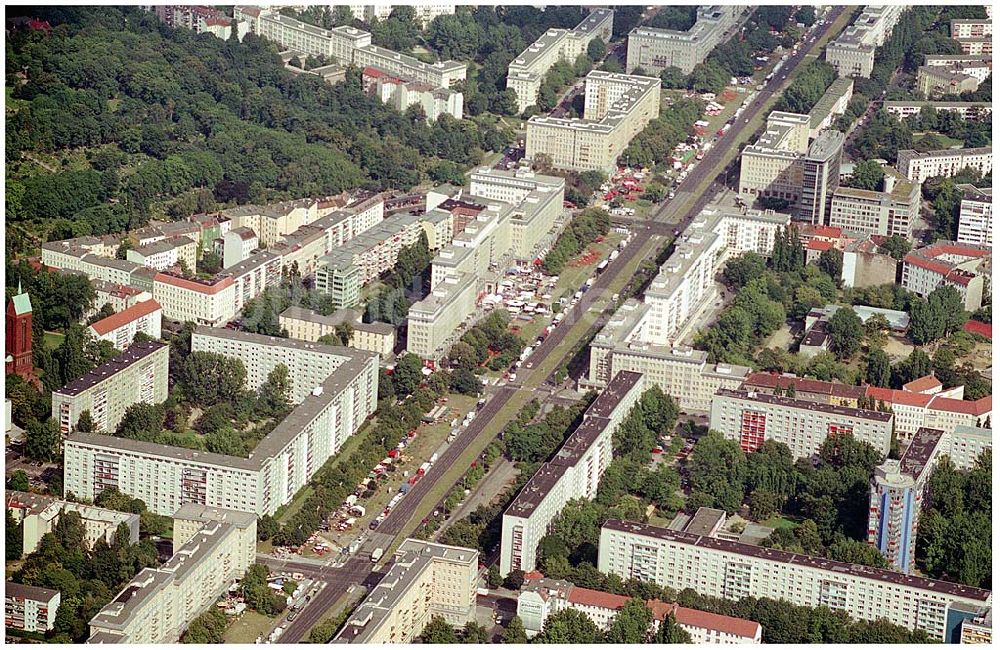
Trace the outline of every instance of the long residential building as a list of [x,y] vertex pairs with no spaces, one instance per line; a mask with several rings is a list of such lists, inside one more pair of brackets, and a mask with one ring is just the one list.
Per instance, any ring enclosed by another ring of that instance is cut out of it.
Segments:
[[643,390],[642,374],[626,371],[618,373],[585,412],[581,423],[562,445],[551,461],[546,463],[534,474],[504,513],[502,523],[500,572],[504,577],[514,570],[530,571],[535,568],[537,544],[547,532],[548,526],[570,500],[581,498],[593,499],[596,495],[599,483],[613,456],[612,438],[614,431],[638,401]]
[[474,312],[479,294],[477,288],[479,284],[475,276],[469,272],[446,276],[434,286],[428,296],[412,305],[407,314],[408,329],[407,336],[407,351],[426,359],[439,359],[446,353],[445,344],[458,327]]
[[850,435],[860,441],[868,443],[880,453],[885,454],[889,451],[893,427],[893,414],[820,403],[747,390],[720,389],[713,398],[710,428],[720,432],[728,439],[737,441],[745,453],[755,452],[767,439],[786,444],[795,458],[810,458],[817,455],[824,442],[831,437]]
[[102,435],[77,433],[65,439],[65,491],[90,499],[111,486],[135,498],[142,498],[153,513],[170,514],[186,503],[270,515],[289,500],[360,427],[376,407],[378,378],[378,356],[368,352],[230,331],[198,329],[192,336],[193,349],[212,351],[243,360],[247,370],[246,387],[256,389],[279,363],[288,367],[293,401],[301,402],[244,458]]
[[[159,568],[144,568],[106,605],[89,622],[91,635],[87,643],[155,644],[176,642],[194,619],[214,604],[234,580],[241,578],[255,559],[257,517],[249,512],[225,512],[217,510],[208,514],[186,506],[176,514],[182,521],[180,527],[175,519],[174,530],[185,534],[174,537],[175,554]],[[190,526],[197,529],[189,534],[185,532]]]
[[479,566],[479,554],[477,550],[406,538],[397,550],[391,568],[351,614],[332,643],[385,644],[402,644],[414,642],[433,617],[441,617],[454,627],[461,627],[468,622],[476,620],[476,602]]
[[626,71],[633,71],[638,68],[656,76],[669,67],[676,67],[684,74],[689,74],[698,64],[703,62],[716,46],[728,40],[750,8],[732,5],[699,6],[695,24],[687,31],[680,31],[637,26],[628,34]]
[[[875,469],[870,491],[869,521],[867,533],[868,542],[879,550],[896,570],[906,573],[913,573],[918,525],[931,474],[938,463],[948,456],[959,469],[970,469],[985,449],[991,449],[991,431],[962,427],[951,433],[938,429],[920,428],[914,435],[899,460],[887,460]],[[972,449],[978,450],[973,458],[968,452]]]
[[44,633],[54,629],[58,609],[61,602],[61,593],[55,590],[15,583],[10,581],[5,581],[5,628],[29,632]]
[[[865,395],[892,409],[896,424],[896,433],[901,441],[909,440],[920,428],[933,428],[953,432],[959,427],[968,427],[973,428],[985,426],[986,420],[992,415],[992,396],[988,395],[976,400],[964,400],[962,390],[941,392],[909,390],[905,387],[901,390],[867,386]],[[981,449],[977,446],[962,452],[962,458],[973,460]]]
[[986,282],[990,275],[992,247],[945,241],[939,241],[934,244],[910,251],[903,259],[901,285],[906,289],[924,297],[940,286],[953,286],[962,297],[966,310],[973,311],[979,308],[987,291]]
[[137,543],[139,538],[139,515],[63,500],[48,496],[16,491],[7,491],[5,495],[6,499],[6,509],[11,512],[14,520],[22,525],[22,553],[27,555],[35,551],[43,535],[52,532],[58,520],[63,514],[71,512],[79,514],[84,528],[84,540],[87,548],[92,548],[98,540],[103,540],[110,545],[115,538],[119,526],[123,524],[128,528],[130,543]]
[[633,300],[626,301],[594,339],[591,346],[587,386],[601,387],[622,369],[639,372],[677,399],[683,408],[708,412],[715,391],[722,387],[736,388],[750,369],[726,364],[708,365],[705,352],[692,350],[682,344],[697,318],[716,299],[715,274],[729,257],[750,251],[769,257],[777,230],[791,223],[788,215],[750,210],[710,209],[695,218],[679,239],[675,251],[665,263],[647,291],[643,303]]
[[989,247],[992,245],[992,187],[978,188],[970,184],[961,184],[956,187],[963,192],[963,196],[960,207],[958,230],[956,241],[960,244],[966,244],[981,245]]
[[582,119],[575,119],[534,116],[528,122],[526,136],[526,159],[533,160],[540,154],[548,156],[554,168],[579,171],[599,171],[610,173],[614,170],[619,156],[627,147],[630,141],[660,114],[660,82],[658,78],[612,73],[594,70],[586,76],[584,115]]
[[886,166],[883,189],[876,191],[858,189],[844,186],[836,188],[831,197],[828,223],[852,235],[876,235],[887,236],[898,235],[906,239],[910,238],[912,226],[920,215],[921,195],[919,183],[911,182],[891,168]]
[[509,63],[507,78],[507,89],[513,89],[517,96],[518,114],[536,103],[538,93],[547,72],[556,62],[563,61],[572,65],[580,54],[585,54],[591,41],[596,38],[606,43],[611,40],[613,26],[614,10],[596,7],[573,30],[550,28]]
[[411,56],[373,45],[371,33],[349,26],[341,26],[326,30],[281,14],[277,10],[251,6],[235,6],[233,15],[239,20],[245,20],[253,32],[279,44],[284,48],[310,55],[328,57],[341,66],[353,65],[361,69],[372,67],[405,80],[445,88],[466,78],[466,64],[454,61],[445,61],[432,64],[424,63]]
[[992,151],[991,147],[937,150],[920,153],[913,150],[899,150],[897,158],[897,169],[910,180],[921,184],[929,178],[937,176],[953,176],[967,167],[972,168],[984,176],[990,174],[992,170]]
[[131,345],[125,352],[52,393],[51,417],[59,424],[60,432],[65,435],[75,430],[81,414],[85,411],[89,412],[95,431],[110,432],[115,430],[128,407],[141,402],[159,404],[167,399],[169,351],[167,344],[149,341]]
[[675,590],[692,589],[701,595],[735,601],[745,597],[767,598],[787,601],[794,605],[812,607],[825,606],[844,613],[857,620],[874,622],[881,619],[911,630],[922,630],[938,641],[957,641],[963,619],[975,618],[992,605],[991,591],[935,579],[922,578],[888,570],[852,564],[641,524],[611,519],[602,526],[597,569],[606,574],[652,582]]
[[873,69],[876,48],[882,45],[891,35],[903,12],[908,8],[904,5],[884,5],[876,6],[870,5],[865,8],[852,25],[843,31],[837,38],[826,46],[826,59],[836,70],[840,77],[857,77],[870,78]]
[[[607,631],[618,613],[631,598],[625,596],[579,587],[568,582],[542,578],[529,580],[522,588],[517,600],[517,614],[521,619],[529,638],[535,637],[543,628],[548,617],[561,611],[571,609],[583,613],[600,629]],[[672,616],[675,623],[689,634],[693,643],[704,644],[761,644],[762,628],[757,622],[712,613],[651,599],[645,602],[653,614],[652,631],[656,631],[668,616]]]
[[883,106],[884,110],[888,113],[902,119],[919,115],[924,108],[933,109],[938,112],[948,112],[955,113],[963,119],[979,121],[985,119],[990,119],[992,112],[992,102],[957,102],[935,101],[884,101]]

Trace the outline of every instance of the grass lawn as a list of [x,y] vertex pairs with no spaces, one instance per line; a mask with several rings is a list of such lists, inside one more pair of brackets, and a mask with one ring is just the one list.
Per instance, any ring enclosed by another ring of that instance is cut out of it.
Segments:
[[780,515],[775,515],[760,524],[761,525],[777,529],[785,529],[783,528],[791,529],[798,526],[799,522]]
[[223,641],[226,643],[253,644],[260,635],[266,636],[271,630],[275,620],[254,611],[247,610],[237,620],[233,621],[224,634]]
[[44,342],[47,349],[52,350],[56,349],[62,342],[66,335],[59,333],[46,331],[44,334]]

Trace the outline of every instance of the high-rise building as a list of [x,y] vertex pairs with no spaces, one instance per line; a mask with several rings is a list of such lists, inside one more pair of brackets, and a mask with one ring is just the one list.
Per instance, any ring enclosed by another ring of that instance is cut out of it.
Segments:
[[88,410],[94,426],[94,431],[111,432],[115,430],[129,406],[139,403],[159,404],[167,399],[169,347],[163,343],[149,341],[130,345],[127,350],[110,361],[96,368],[52,393],[52,416],[59,424],[61,434],[66,435],[75,430],[81,414]]
[[961,184],[956,187],[963,192],[963,196],[960,209],[957,242],[961,244],[970,244],[992,246],[992,187],[978,188],[970,184]]
[[894,169],[886,167],[883,188],[877,191],[845,187],[839,187],[833,193],[830,204],[829,225],[840,228],[852,235],[874,235],[889,236],[896,235],[910,240],[912,226],[919,216],[921,203],[920,185],[909,181]]
[[957,642],[963,620],[974,619],[992,605],[991,591],[940,580],[918,577],[897,572],[703,536],[691,533],[618,520],[609,520],[602,526],[597,567],[602,573],[651,582],[677,591],[691,589],[704,596],[735,601],[747,597],[784,600],[796,606],[827,607],[861,621],[884,620],[911,630],[924,630],[935,640]]
[[535,568],[537,544],[546,533],[550,523],[570,500],[580,498],[592,499],[596,496],[598,485],[613,456],[612,434],[639,399],[643,389],[643,376],[637,373],[621,371],[585,412],[581,423],[562,445],[551,461],[546,463],[534,474],[504,513],[501,538],[500,572],[504,577],[514,570],[530,571]]
[[477,550],[406,538],[398,548],[390,569],[353,612],[333,642],[338,643],[378,644],[411,643],[423,630],[433,617],[441,617],[456,628],[476,619],[476,602],[479,565],[479,554]]
[[891,35],[903,12],[908,8],[904,5],[895,5],[875,6],[869,5],[846,30],[826,46],[826,59],[836,70],[839,76],[870,78],[873,69],[876,48],[882,45]]

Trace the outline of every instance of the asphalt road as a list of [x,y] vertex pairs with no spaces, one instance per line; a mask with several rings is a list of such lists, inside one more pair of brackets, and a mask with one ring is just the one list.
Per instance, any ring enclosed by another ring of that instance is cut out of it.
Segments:
[[[705,174],[692,174],[679,185],[674,199],[662,205],[647,223],[639,223],[633,228],[636,235],[596,280],[594,284],[529,358],[536,369],[560,346],[576,322],[584,318],[597,322],[599,315],[589,314],[589,310],[639,253],[648,239],[672,237],[674,230],[683,231],[717,193],[724,189],[725,169],[705,190],[698,190]],[[304,573],[329,584],[316,595],[289,626],[279,640],[284,643],[294,643],[303,639],[311,627],[321,620],[351,584],[359,583],[369,586],[375,585],[385,572],[373,572],[371,563],[366,556],[354,556],[341,567],[318,567],[314,564],[275,560],[266,560],[267,565]],[[467,446],[481,434],[484,428],[517,392],[518,382],[499,389],[478,414],[471,424],[463,430],[437,461],[437,472],[433,469],[415,486],[378,528],[376,532],[399,535],[410,520],[416,508]],[[740,116],[744,118],[719,139],[697,167],[710,173],[727,158],[733,160],[739,153],[737,146],[751,134],[749,125],[796,67],[802,62],[814,43],[830,29],[844,8],[839,7],[832,10],[822,30],[816,33],[785,63],[780,74],[774,76]],[[525,374],[534,378],[536,372],[529,371]],[[529,382],[529,389],[540,382]],[[697,192],[697,199],[689,200]]]

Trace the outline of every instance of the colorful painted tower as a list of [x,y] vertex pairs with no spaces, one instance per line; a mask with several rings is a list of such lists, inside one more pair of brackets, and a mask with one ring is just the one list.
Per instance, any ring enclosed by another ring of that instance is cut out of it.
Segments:
[[8,303],[6,309],[6,339],[5,374],[15,373],[30,382],[34,380],[34,371],[32,349],[32,308],[29,295],[22,291],[19,283],[18,292]]

